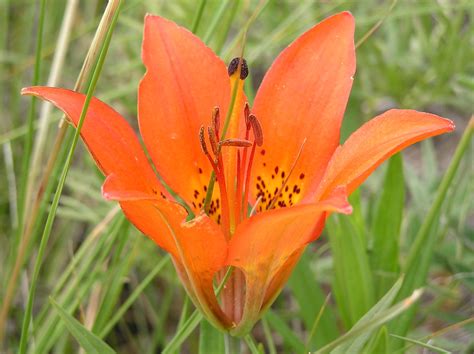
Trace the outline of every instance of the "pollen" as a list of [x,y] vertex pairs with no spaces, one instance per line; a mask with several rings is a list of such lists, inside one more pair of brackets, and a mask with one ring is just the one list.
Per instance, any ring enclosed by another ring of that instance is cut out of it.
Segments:
[[237,58],[232,59],[228,67],[228,72],[229,76],[233,75],[238,69],[239,67],[239,63],[241,63],[240,76],[240,80],[245,80],[249,73],[249,71],[247,63],[245,59],[237,57]]

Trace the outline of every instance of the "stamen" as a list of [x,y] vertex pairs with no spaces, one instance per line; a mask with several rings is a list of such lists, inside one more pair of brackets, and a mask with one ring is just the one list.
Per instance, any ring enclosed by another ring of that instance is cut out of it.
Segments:
[[244,108],[244,115],[246,126],[247,131],[250,130],[250,122],[248,120],[250,114],[250,110],[248,102],[246,102]]
[[219,142],[219,146],[229,146],[244,147],[248,147],[252,146],[252,142],[249,141],[244,139],[234,138],[230,138]]
[[203,152],[207,157],[209,154],[205,140],[204,131],[204,126],[201,126],[199,132],[199,139],[201,148]]
[[251,113],[248,117],[248,121],[252,127],[255,139],[255,141],[258,146],[262,146],[263,144],[263,133],[262,128],[256,116],[252,114]]
[[282,185],[280,189],[279,187],[278,194],[277,192],[267,208],[267,210],[269,210],[273,208],[280,197],[287,184],[298,161],[301,155],[304,146],[307,140],[305,137],[299,150],[296,158],[291,167],[288,175],[285,180],[284,180]]
[[219,154],[218,143],[217,145],[216,139],[216,135],[214,130],[212,127],[208,127],[208,133],[209,139],[211,146],[213,152],[216,158]]
[[220,123],[220,110],[218,106],[214,107],[212,114],[212,126],[215,132],[217,139],[219,135]]
[[[247,167],[246,175],[245,180],[245,184],[243,196],[243,202],[242,211],[244,211],[246,207],[246,204],[248,200],[249,190],[250,186],[251,168],[253,161],[255,153],[256,146],[256,142],[254,142],[254,143],[251,150],[249,160]],[[244,213],[244,217],[246,215],[245,211]]]
[[244,58],[236,57],[236,58],[232,59],[228,67],[228,72],[229,76],[233,75],[239,68],[240,66],[240,79],[243,80],[248,76],[249,72],[247,63],[245,59]]

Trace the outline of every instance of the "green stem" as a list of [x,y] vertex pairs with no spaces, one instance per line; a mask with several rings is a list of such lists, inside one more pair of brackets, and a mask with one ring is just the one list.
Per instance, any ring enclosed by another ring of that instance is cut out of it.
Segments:
[[92,78],[88,88],[86,97],[74,137],[64,166],[60,178],[53,200],[51,207],[41,239],[37,257],[34,268],[26,309],[24,315],[20,342],[19,353],[22,354],[26,353],[26,348],[28,337],[28,330],[31,322],[33,302],[35,295],[37,282],[44,254],[49,238],[55,217],[60,198],[78,141],[87,111],[104,63],[114,28],[117,21],[121,6],[121,0],[118,0],[118,6],[114,14],[113,19],[107,32],[107,35],[102,46],[99,58],[94,70]]

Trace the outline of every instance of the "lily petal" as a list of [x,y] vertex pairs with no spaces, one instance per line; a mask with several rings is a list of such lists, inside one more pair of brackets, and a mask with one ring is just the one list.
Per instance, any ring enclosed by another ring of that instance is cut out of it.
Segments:
[[140,130],[145,144],[158,171],[171,188],[176,192],[197,211],[205,196],[204,186],[208,184],[211,172],[210,164],[200,148],[199,133],[200,126],[210,124],[213,108],[218,106],[224,116],[230,101],[230,81],[225,64],[197,37],[187,30],[166,19],[157,16],[147,15],[145,19],[144,37],[142,51],[142,58],[147,70],[139,86],[138,111]]
[[[261,308],[269,305],[269,300],[274,298],[283,285],[297,261],[298,257],[293,257],[296,253],[301,252],[305,245],[316,238],[322,230],[327,212],[351,213],[352,209],[346,198],[345,188],[338,188],[327,200],[314,204],[309,204],[263,212],[245,221],[238,226],[235,234],[229,244],[228,264],[239,268],[245,273],[246,281],[245,305],[242,320],[234,330],[235,334],[242,334],[249,330],[258,319]],[[285,265],[289,269],[282,270]],[[268,293],[269,288],[273,293]]]
[[[166,225],[158,218],[151,216],[156,216],[155,205],[166,205],[168,209],[172,208],[174,213],[184,222],[186,215],[185,209],[176,203],[169,203],[163,198],[169,195],[159,182],[153,171],[135,134],[124,118],[110,107],[96,98],[92,98],[81,131],[81,136],[91,154],[102,171],[107,177],[102,190],[105,198],[122,201],[121,205],[124,212],[135,225],[161,247],[172,254],[177,255],[176,245],[163,231],[167,230]],[[52,103],[64,112],[72,124],[76,126],[80,117],[85,98],[85,95],[70,90],[46,87],[30,87],[22,90],[22,94],[36,96]],[[140,200],[140,202],[130,202],[134,200]],[[141,201],[145,198],[149,201]]]
[[[116,180],[116,184],[124,188],[151,195],[168,194],[162,186],[154,173],[142,148],[133,130],[122,116],[109,106],[93,96],[88,109],[81,132],[81,136],[99,167],[106,176],[113,174]],[[72,124],[76,126],[79,120],[85,99],[85,95],[67,89],[47,87],[28,87],[21,91],[23,95],[33,95],[48,101],[52,103],[66,114]]]
[[347,186],[349,194],[355,190],[381,163],[394,154],[410,145],[430,137],[452,131],[455,127],[452,121],[432,114],[410,110],[400,110],[394,109],[386,112],[369,121],[352,134],[343,145],[339,147],[330,161],[316,196],[316,200],[324,199],[329,194],[335,186],[342,185]]
[[[344,12],[324,20],[302,35],[279,55],[267,73],[256,96],[253,111],[262,125],[264,137],[264,146],[256,151],[253,176],[253,191],[254,199],[265,190],[264,195],[272,194],[276,188],[280,188],[295,161],[298,160],[288,182],[290,188],[279,198],[288,205],[294,204],[315,190],[323,174],[328,161],[339,143],[339,133],[342,119],[350,92],[355,71],[354,20],[350,13]],[[264,196],[263,209],[270,202],[268,197]],[[260,189],[255,189],[256,184],[263,180],[264,184]],[[296,194],[292,191],[295,185],[300,192]],[[302,154],[297,159],[300,149]]]

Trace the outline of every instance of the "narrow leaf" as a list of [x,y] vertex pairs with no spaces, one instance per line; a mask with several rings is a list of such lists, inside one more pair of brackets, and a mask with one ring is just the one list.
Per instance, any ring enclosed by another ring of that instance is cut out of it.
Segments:
[[341,218],[334,214],[328,221],[329,240],[333,256],[334,272],[333,288],[337,304],[341,314],[345,327],[350,329],[370,308],[374,302],[373,283],[371,271],[364,237],[358,223],[352,216]]
[[418,300],[422,293],[422,289],[419,289],[414,291],[412,295],[388,309],[377,314],[369,321],[353,328],[348,332],[326,346],[315,352],[315,354],[329,353],[340,345],[363,335],[367,332],[375,329],[399,315],[413,305],[414,302]]
[[392,285],[398,275],[399,269],[399,242],[404,202],[404,189],[403,162],[401,154],[398,154],[390,158],[382,189],[382,193],[378,203],[372,227],[372,250],[370,259],[371,263],[371,267],[374,273],[374,279],[376,298],[380,298]]
[[[288,284],[299,306],[299,314],[305,326],[308,331],[312,328],[315,320],[317,318],[321,308],[324,305],[326,296],[323,292],[317,280],[317,275],[311,270],[310,257],[309,251],[306,251],[301,258],[292,275],[289,280]],[[317,330],[315,331],[314,338],[307,343],[313,347],[319,347],[324,345],[335,339],[339,334],[336,322],[336,318],[331,307],[327,306],[322,313],[319,322]]]
[[[356,330],[361,327],[368,324],[379,314],[386,310],[393,302],[397,294],[400,289],[402,282],[402,278],[400,278],[378,303],[373,306],[354,326],[350,331]],[[348,341],[344,344],[337,347],[332,353],[339,353],[341,354],[349,352],[361,352],[364,346],[374,331],[367,331],[358,337],[351,341]]]
[[448,354],[451,353],[451,352],[441,348],[413,339],[406,337],[390,334],[390,336],[395,337],[399,339],[404,340],[411,343],[416,344],[423,347],[439,353],[444,353]]
[[50,297],[50,302],[58,313],[61,318],[70,332],[86,352],[87,353],[96,354],[109,354],[116,353],[110,346],[84,327],[82,324],[69,314],[58,304]]
[[200,324],[199,350],[199,354],[218,353],[223,353],[225,349],[224,346],[224,337],[223,333],[213,327],[207,320],[203,320]]

